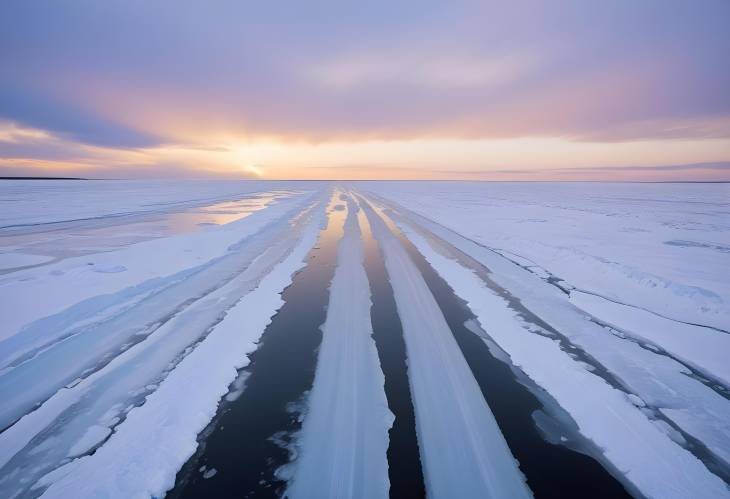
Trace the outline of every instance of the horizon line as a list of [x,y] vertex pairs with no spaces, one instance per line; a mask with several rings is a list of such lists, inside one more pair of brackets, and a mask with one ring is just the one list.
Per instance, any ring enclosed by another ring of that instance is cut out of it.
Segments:
[[21,176],[0,176],[0,180],[26,180],[30,181],[41,180],[105,181],[146,181],[165,180],[188,181],[241,181],[264,182],[442,182],[493,183],[633,183],[643,183],[682,184],[686,183],[697,184],[723,184],[730,183],[730,179],[726,180],[499,180],[477,179],[300,179],[292,178],[282,179],[260,178],[212,178],[208,177],[175,179],[167,177],[149,178],[105,178],[71,177]]

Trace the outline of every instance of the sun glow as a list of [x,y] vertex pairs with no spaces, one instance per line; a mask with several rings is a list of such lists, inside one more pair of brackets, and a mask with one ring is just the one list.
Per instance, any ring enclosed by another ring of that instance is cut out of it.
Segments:
[[264,175],[264,170],[258,166],[254,164],[248,164],[240,168],[245,172],[250,173],[258,177],[263,177]]

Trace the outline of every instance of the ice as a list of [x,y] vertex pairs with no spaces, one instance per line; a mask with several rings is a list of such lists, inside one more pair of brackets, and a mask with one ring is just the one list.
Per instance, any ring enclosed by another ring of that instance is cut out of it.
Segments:
[[644,496],[665,498],[704,497],[709,498],[730,497],[730,492],[722,480],[708,471],[700,461],[670,438],[663,428],[658,427],[633,405],[625,395],[585,369],[560,348],[555,340],[529,332],[529,326],[509,307],[507,302],[487,287],[474,273],[435,251],[423,238],[411,230],[407,235],[435,269],[468,304],[477,317],[482,327],[510,357],[512,362],[521,369],[540,386],[547,390],[574,419],[582,433],[602,449],[607,460]]
[[80,439],[69,449],[68,456],[73,457],[78,456],[87,452],[94,447],[101,443],[111,434],[112,430],[108,427],[97,425],[91,425]]
[[[410,219],[416,220],[434,234],[484,266],[490,273],[485,278],[492,281],[503,294],[509,294],[517,303],[533,313],[542,324],[530,324],[531,330],[544,333],[543,326],[549,327],[586,353],[630,392],[637,394],[652,407],[649,412],[657,411],[677,424],[684,431],[701,441],[715,458],[723,462],[722,466],[727,467],[730,462],[730,431],[725,414],[730,413],[730,400],[691,374],[686,366],[659,351],[626,339],[626,335],[617,335],[615,330],[598,325],[592,317],[574,306],[564,292],[520,266],[516,266],[498,254],[422,217],[408,215]],[[408,233],[413,231],[407,227],[402,228]]]
[[[341,497],[358,498],[387,498],[389,487],[387,453],[389,440],[388,431],[393,421],[384,390],[384,378],[373,338],[370,317],[370,288],[363,264],[363,249],[357,215],[358,205],[349,198],[343,237],[338,247],[337,265],[330,289],[330,297],[313,387],[308,397],[308,405],[301,432],[297,438],[297,457],[293,464],[294,473],[286,494],[293,498]],[[332,208],[338,212],[346,206],[338,204]]]
[[0,228],[13,227],[26,227],[43,224],[58,224],[71,221],[85,221],[182,210],[190,207],[203,206],[255,196],[274,189],[283,193],[301,191],[304,185],[291,182],[275,182],[200,180],[172,180],[49,181],[39,180],[31,182],[6,180],[0,184],[0,200],[13,201],[3,205],[4,209],[0,211]]
[[162,382],[157,390],[147,396],[144,404],[131,410],[106,443],[92,455],[77,459],[73,468],[58,480],[45,479],[43,483],[52,485],[44,492],[44,497],[160,497],[173,486],[177,471],[196,449],[198,433],[206,426],[215,414],[218,403],[237,376],[237,370],[248,364],[247,354],[256,349],[256,343],[270,319],[283,303],[280,293],[291,281],[292,275],[303,266],[306,254],[314,246],[322,220],[321,214],[308,225],[302,238],[284,260],[273,268],[253,291],[243,297],[211,332]]
[[126,271],[128,269],[123,265],[105,264],[107,265],[95,265],[92,269],[92,271],[102,273],[117,273]]
[[719,332],[710,328],[672,321],[644,310],[625,306],[594,295],[573,291],[570,296],[571,302],[604,322],[620,329],[635,338],[653,343],[690,365],[707,376],[717,379],[727,386],[730,386],[730,363],[726,355],[730,350],[730,334]]
[[368,182],[362,187],[411,209],[481,244],[499,251],[524,266],[535,266],[577,288],[637,307],[647,309],[671,319],[730,330],[730,225],[729,208],[730,184],[530,183],[486,182]]
[[463,497],[531,497],[531,493],[463,356],[440,310],[425,281],[399,241],[395,237],[378,214],[366,206],[365,210],[374,235],[381,248],[402,324],[407,352],[409,378],[415,411],[417,432],[427,492],[432,498]]
[[[149,298],[135,308],[122,310],[118,317],[90,325],[82,332],[47,348],[35,356],[0,376],[0,385],[7,395],[2,411],[10,417],[33,400],[34,394],[50,393],[63,381],[59,369],[78,369],[91,357],[89,345],[94,345],[106,334],[117,336],[137,318],[141,321],[155,321],[145,311],[164,314],[169,300],[183,298],[186,302],[183,308],[158,325],[144,341],[138,342],[92,372],[74,380],[37,408],[0,434],[0,466],[4,466],[0,479],[0,490],[11,490],[20,475],[27,480],[57,464],[90,425],[98,425],[101,419],[109,419],[110,410],[130,400],[135,401],[157,387],[157,382],[191,350],[242,296],[254,289],[275,266],[290,254],[312,216],[321,218],[321,203],[316,203],[312,209],[291,208],[279,213],[281,220],[273,219],[264,230],[257,233],[257,238],[238,248],[199,275],[209,282],[220,282],[220,286],[202,293],[195,285],[189,283],[187,291],[178,290],[163,300]],[[21,391],[15,389],[17,379],[27,388]],[[191,301],[191,291],[200,295]],[[48,362],[55,357],[59,362]],[[287,220],[292,215],[296,221]]]
[[[95,308],[105,309],[109,305],[98,303],[110,295],[117,293],[135,294],[155,279],[170,278],[176,274],[202,265],[226,254],[231,246],[254,234],[286,212],[306,204],[311,195],[302,195],[283,199],[241,220],[201,233],[185,234],[142,242],[111,251],[70,258],[45,266],[17,271],[0,277],[0,314],[4,319],[0,333],[0,341],[21,333],[27,337],[46,335],[51,321],[57,325],[54,329],[58,332],[79,314],[93,312]],[[4,342],[0,344],[0,365],[4,364],[9,350],[16,351]],[[111,274],[94,272],[94,268],[108,269],[123,265],[128,270]],[[39,321],[43,321],[40,334],[32,331]],[[48,317],[66,312],[54,318]]]
[[[580,450],[594,456],[635,495],[651,497],[727,497],[730,472],[730,364],[726,359],[730,346],[730,186],[721,184],[671,184],[358,182],[332,190],[327,183],[267,182],[9,181],[0,186],[0,496],[161,497],[174,485],[177,472],[197,448],[201,431],[212,421],[221,400],[233,401],[246,390],[246,377],[240,375],[270,319],[282,305],[281,294],[315,243],[326,216],[343,229],[315,378],[288,472],[290,497],[387,497],[389,429],[392,423],[370,321],[370,294],[358,217],[368,220],[383,256],[403,330],[419,448],[426,488],[431,497],[527,497],[531,493],[431,292],[399,236],[407,237],[477,316],[480,334],[488,334],[520,377],[541,389],[566,419],[553,423],[555,444],[576,445],[576,429],[586,438]],[[223,477],[207,467],[198,471],[216,485]]]
[[[250,217],[247,221],[259,223],[247,226],[255,237],[239,250],[228,245],[221,257],[164,279],[152,279],[115,294],[84,301],[58,315],[42,319],[0,344],[0,358],[7,367],[0,375],[0,395],[5,400],[0,412],[0,426],[7,425],[50,396],[58,389],[76,378],[85,376],[104,365],[129,342],[136,342],[159,329],[174,331],[175,324],[200,323],[200,329],[186,327],[193,337],[179,332],[172,337],[175,341],[165,344],[170,348],[177,344],[181,350],[204,330],[205,321],[214,319],[226,305],[220,298],[206,306],[206,295],[215,289],[219,296],[230,290],[226,297],[232,304],[239,295],[248,291],[269,268],[258,268],[259,276],[249,264],[278,239],[284,241],[296,235],[287,219],[300,213],[302,206],[297,203],[293,207],[285,203],[265,209],[258,218]],[[165,254],[146,253],[139,256],[141,244],[132,247],[138,258],[153,260],[165,258]],[[114,315],[97,317],[97,308],[108,314],[112,305],[122,304]],[[224,289],[224,285],[245,269],[249,272],[246,279],[236,280]],[[188,306],[192,300],[202,301],[195,306],[208,309],[203,315]],[[128,266],[139,266],[138,259],[131,259]],[[206,241],[209,247],[217,241],[212,237]],[[25,386],[25,390],[17,390],[15,386]],[[183,318],[175,317],[184,312]],[[286,245],[278,250],[286,251]],[[109,275],[124,275],[130,272]],[[75,295],[71,290],[66,295]]]
[[41,255],[15,252],[12,253],[8,252],[2,252],[0,255],[0,271],[16,268],[36,265],[53,260],[53,257]]
[[[692,359],[687,364],[698,368],[712,379],[718,379],[725,368],[717,354],[725,349],[708,347],[708,338],[713,339],[715,345],[723,345],[728,334],[707,327],[703,327],[696,344],[683,351],[675,346],[693,341],[696,326],[663,319],[674,324],[661,332],[647,330],[642,328],[622,331],[602,326],[593,316],[578,308],[571,298],[579,291],[570,291],[571,295],[531,272],[527,265],[515,265],[509,253],[494,251],[439,224],[395,205],[395,211],[413,220],[487,268],[490,273],[489,278],[558,334],[563,336],[594,359],[631,392],[641,397],[658,415],[669,418],[685,432],[702,442],[712,455],[710,460],[719,460],[726,470],[730,465],[730,431],[725,414],[730,413],[730,400],[716,389],[693,374],[686,365],[665,354],[650,343],[631,341],[632,337],[641,339],[650,334],[660,343],[675,347],[678,359]],[[609,323],[625,324],[624,313],[637,313],[635,307],[621,306],[621,314],[601,314],[600,318]],[[642,317],[653,317],[652,325],[662,318],[653,313],[643,311]]]

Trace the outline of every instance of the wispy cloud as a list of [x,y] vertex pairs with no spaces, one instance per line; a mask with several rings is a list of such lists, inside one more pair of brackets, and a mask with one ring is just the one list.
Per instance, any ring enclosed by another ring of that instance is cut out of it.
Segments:
[[[666,171],[677,172],[691,172],[697,170],[707,170],[730,171],[730,161],[725,162],[709,162],[686,164],[664,165],[624,166],[595,166],[552,168],[548,168],[541,170],[541,172],[552,173],[595,173],[618,172],[662,172]],[[490,173],[525,174],[527,175],[535,173],[535,169],[497,169],[499,170],[487,171],[463,170],[457,173],[478,175]]]

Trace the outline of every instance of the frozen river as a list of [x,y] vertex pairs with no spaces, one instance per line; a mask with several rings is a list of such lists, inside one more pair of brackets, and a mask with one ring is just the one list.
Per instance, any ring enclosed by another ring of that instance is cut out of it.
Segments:
[[8,181],[0,186],[0,497],[278,497],[679,497],[730,497],[730,369],[730,188],[725,184],[590,184],[426,182],[274,182]]

